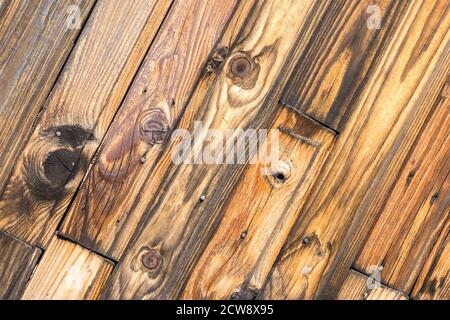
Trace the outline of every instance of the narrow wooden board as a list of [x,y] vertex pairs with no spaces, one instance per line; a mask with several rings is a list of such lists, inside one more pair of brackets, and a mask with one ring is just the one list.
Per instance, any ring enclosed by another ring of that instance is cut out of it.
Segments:
[[[224,164],[191,164],[178,165],[172,161],[172,155],[180,149],[179,139],[173,139],[162,156],[158,160],[150,177],[133,209],[147,213],[114,272],[103,297],[117,299],[166,299],[180,297],[190,273],[221,219],[221,206],[225,204],[244,166],[232,166]],[[210,128],[225,135],[228,129],[241,129],[256,128],[267,119],[273,119],[285,78],[292,70],[296,59],[311,35],[311,30],[328,7],[328,2],[305,1],[256,1],[247,22],[239,33],[234,46],[230,46],[230,54],[214,75],[207,75],[201,80],[178,127],[195,133],[194,141],[189,136],[188,143],[194,144],[193,159],[198,159],[200,144],[210,150],[220,150],[223,146],[219,139],[207,139]],[[237,134],[235,130],[227,139],[233,140]],[[226,30],[234,33],[236,25],[232,23],[232,30]]]
[[[392,187],[413,144],[428,116],[440,99],[442,90],[449,72],[450,63],[449,46],[450,36],[449,2],[409,2],[408,8],[403,11],[394,36],[387,45],[365,87],[345,128],[337,140],[335,150],[330,156],[318,181],[285,246],[277,261],[262,297],[276,299],[291,299],[334,298],[347,275],[348,271]],[[310,272],[299,277],[297,272],[306,267]],[[305,237],[315,240],[305,245],[303,241]]]
[[92,300],[98,298],[113,267],[113,263],[103,258],[80,246],[65,240],[59,239],[55,236],[50,243],[35,271],[28,285],[22,298],[24,300]]
[[37,126],[24,151],[18,159],[12,176],[0,201],[0,228],[29,243],[46,247],[84,174],[96,150],[108,128],[129,86],[169,7],[171,1],[165,0],[160,1],[134,0],[124,3],[119,0],[99,0],[46,104]]
[[[362,250],[354,264],[354,268],[367,274],[371,273],[373,268],[382,266],[381,281],[392,287],[404,292],[410,292],[424,264],[449,216],[450,204],[450,98],[445,93],[444,88],[443,96],[437,100],[432,116],[424,125],[424,129],[420,137],[415,144],[410,156],[390,194],[386,205],[383,210]],[[448,78],[446,87],[450,87],[450,78]]]
[[[249,164],[238,187],[233,191],[233,195],[225,209],[221,223],[193,272],[183,294],[183,299],[250,299],[256,296],[263,284],[294,222],[300,207],[304,204],[305,196],[325,160],[334,137],[334,133],[307,117],[290,108],[283,108],[271,129],[279,132],[279,160],[268,163]],[[263,150],[273,150],[276,138],[269,135],[263,146]]]
[[432,300],[450,300],[450,218],[450,211],[448,207],[447,212],[447,222],[441,234],[423,268],[414,287],[411,295],[413,299]]
[[[157,157],[165,147],[163,143],[171,130],[178,122],[188,100],[201,74],[205,69],[207,60],[227,24],[228,19],[234,12],[236,1],[209,0],[205,1],[194,1],[176,0],[155,42],[148,53],[143,66],[103,143],[96,161],[82,185],[62,227],[62,235],[117,260],[122,254],[144,212],[132,210],[135,200],[141,197],[142,188],[148,181],[148,176],[154,169]],[[212,58],[212,63],[220,63],[227,53],[228,48],[221,48]]]
[[0,300],[13,299],[19,299],[22,295],[41,254],[41,250],[30,246],[17,239],[14,238],[4,232],[0,231]]
[[42,1],[3,1],[0,12],[0,159],[0,196],[6,185],[7,181],[26,142],[32,131],[33,123],[39,111],[42,107],[80,32],[80,29],[68,29],[71,12],[71,6],[77,6],[79,10],[80,26],[82,27],[96,0],[76,0],[60,1],[44,0]]
[[379,282],[372,278],[370,278],[365,275],[353,270],[351,270],[348,275],[339,292],[337,299],[342,300],[408,300],[408,297],[400,292],[397,291],[383,285]]
[[315,35],[308,46],[307,50],[303,53],[285,90],[282,97],[283,102],[295,107],[336,131],[342,131],[349,116],[368,78],[379,60],[379,55],[394,31],[402,12],[408,5],[408,1],[388,0],[377,1],[376,4],[381,12],[379,18],[384,27],[378,30],[367,27],[375,17],[371,17],[369,6],[374,4],[374,0],[351,0],[349,1],[335,1],[340,10],[333,10],[323,18],[321,23],[315,31]]

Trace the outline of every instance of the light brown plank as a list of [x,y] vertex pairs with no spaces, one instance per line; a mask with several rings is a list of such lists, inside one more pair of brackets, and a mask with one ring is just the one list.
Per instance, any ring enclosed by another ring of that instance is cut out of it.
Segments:
[[[262,298],[283,299],[294,299],[331,298],[335,297],[366,237],[369,229],[380,211],[413,144],[428,116],[440,99],[442,89],[449,72],[450,63],[449,59],[450,21],[447,2],[419,1],[409,3],[408,8],[402,12],[395,34],[382,53],[376,68],[369,79],[345,128],[337,140],[335,150],[329,158],[310,198],[300,216],[271,274]],[[299,277],[297,271],[306,268],[311,271]],[[315,239],[307,244],[302,241],[306,238]]]
[[41,250],[30,246],[1,231],[0,232],[0,300],[11,299],[19,299],[23,293],[23,292],[41,254]]
[[[303,205],[305,196],[328,154],[329,148],[334,137],[334,133],[308,118],[289,108],[283,108],[271,128],[279,131],[279,147],[280,159],[269,165],[262,163],[248,165],[241,181],[225,209],[221,223],[191,275],[183,295],[184,299],[250,299],[255,297],[262,286],[296,218],[299,207]],[[269,139],[262,148],[273,149],[273,140],[269,134]],[[261,175],[264,168],[268,171],[268,176]]]
[[[220,220],[220,206],[225,203],[236,177],[232,167],[225,165],[190,164],[178,165],[172,162],[171,155],[179,146],[179,141],[174,139],[159,159],[143,193],[134,206],[134,210],[146,212],[146,218],[142,222],[132,242],[114,272],[103,297],[127,299],[162,299],[179,297],[196,260]],[[269,118],[276,108],[286,72],[291,72],[296,58],[311,35],[309,27],[327,8],[327,2],[306,1],[257,1],[247,22],[238,34],[227,58],[214,77],[208,76],[201,80],[181,121],[179,127],[194,133],[194,120],[203,121],[196,129],[196,142],[205,139],[209,129],[215,129],[225,135],[226,130],[235,128],[246,129],[252,125],[256,128]],[[221,143],[213,139],[204,144],[211,150],[219,150]],[[236,25],[232,23],[228,32],[234,32]],[[237,137],[235,133],[228,136],[229,140]],[[234,63],[245,65],[239,69]],[[299,45],[296,39],[302,39]],[[194,158],[199,155],[194,152]]]
[[349,273],[343,285],[339,292],[337,299],[342,300],[408,300],[408,297],[403,294],[402,293],[385,286],[378,282],[374,279],[370,278],[365,275],[358,272],[352,270]]
[[42,107],[80,32],[80,29],[69,29],[67,23],[70,13],[70,6],[78,6],[80,10],[80,25],[82,26],[95,2],[94,0],[76,0],[60,1],[44,0],[42,1],[5,1],[1,3],[0,18],[0,195],[3,190],[21,152],[32,131],[33,123],[39,111]]
[[125,2],[118,0],[99,0],[88,22],[47,102],[38,124],[24,151],[19,158],[12,176],[0,201],[0,228],[29,243],[46,247],[70,201],[126,92],[171,2],[167,0],[158,1],[134,0]]
[[429,300],[450,300],[450,220],[449,218],[450,212],[447,208],[447,222],[439,238],[429,256],[422,270],[414,287],[411,295],[414,299]]
[[22,298],[24,300],[92,300],[98,298],[113,267],[113,263],[75,244],[68,241],[59,239],[55,236],[50,243],[35,271],[28,285]]
[[[63,225],[62,234],[87,247],[116,259],[121,256],[143,214],[142,211],[132,209],[148,181],[148,176],[154,169],[158,157],[165,146],[164,142],[172,128],[177,124],[195,85],[204,69],[208,58],[234,10],[236,1],[209,0],[205,1],[194,1],[176,0],[155,42],[149,52],[141,70],[104,141],[96,162],[82,185]],[[227,48],[222,48],[213,57],[212,66],[222,60],[227,53]]]
[[[369,274],[374,266],[382,266],[381,280],[390,286],[404,292],[410,292],[422,267],[447,220],[450,209],[450,112],[450,98],[443,95],[434,107],[433,114],[424,126],[421,136],[416,142],[410,156],[390,194],[386,204],[360,254],[354,264],[355,268]],[[450,86],[450,77],[447,82],[447,87]]]

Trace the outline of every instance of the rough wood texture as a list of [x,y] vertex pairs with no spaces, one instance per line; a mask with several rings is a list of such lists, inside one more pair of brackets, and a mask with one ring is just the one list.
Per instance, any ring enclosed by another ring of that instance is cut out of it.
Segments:
[[[449,177],[450,167],[450,98],[441,94],[432,110],[432,116],[425,124],[421,136],[414,145],[413,150],[398,179],[380,216],[354,265],[354,268],[370,274],[373,267],[382,266],[381,281],[403,292],[410,292],[425,261],[429,255],[442,229],[449,218],[450,206],[450,181]],[[448,87],[450,83],[450,77],[447,82]]]
[[29,243],[46,247],[88,166],[128,88],[171,2],[166,0],[160,1],[135,0],[124,2],[117,0],[99,0],[96,5],[86,26],[47,102],[34,132],[15,167],[14,172],[0,201],[0,228]]
[[384,0],[375,2],[380,7],[382,27],[379,31],[367,27],[368,16],[367,9],[375,1],[369,0],[361,1],[335,1],[329,12],[325,15],[310,42],[296,65],[296,70],[284,92],[282,98],[283,102],[296,108],[337,131],[342,131],[349,116],[370,75],[377,63],[382,51],[395,30],[402,12],[408,5],[408,1],[400,0]]
[[408,300],[408,297],[403,294],[402,293],[385,286],[371,278],[368,277],[358,272],[352,270],[348,275],[339,292],[337,299],[342,300]]
[[88,250],[68,241],[59,239],[54,237],[44,254],[23,295],[22,300],[90,300],[97,299],[104,286],[107,279],[113,268],[113,264],[110,261],[96,255]]
[[1,231],[0,232],[0,299],[16,299],[20,298],[35,267],[41,254],[41,250],[30,246]]
[[[184,299],[251,299],[255,297],[262,286],[296,218],[299,207],[304,204],[305,195],[313,182],[328,153],[334,134],[314,121],[289,108],[283,108],[272,127],[279,130],[279,160],[268,164],[261,163],[248,165],[239,186],[233,191],[233,195],[225,208],[221,223],[202,256],[192,274],[183,295]],[[273,151],[274,140],[269,136],[263,147]],[[263,169],[267,170],[267,175],[262,174]]]
[[80,25],[82,26],[95,2],[94,0],[76,0],[60,1],[45,0],[41,1],[1,1],[0,6],[0,195],[3,190],[19,155],[32,131],[33,123],[72,48],[80,30],[67,28],[70,6],[78,6],[80,10]]
[[[116,259],[122,254],[142,216],[142,211],[134,210],[135,202],[147,182],[149,174],[155,169],[156,160],[165,146],[164,142],[171,130],[178,122],[181,115],[211,51],[218,40],[235,6],[236,1],[207,0],[209,1],[176,1],[146,59],[112,127],[109,131],[102,146],[96,162],[83,184],[72,206],[62,229],[63,234],[87,247]],[[222,48],[212,56],[212,63],[220,63],[227,53],[227,48]]]
[[[335,152],[329,158],[308,202],[277,261],[262,297],[279,299],[288,298],[314,298],[335,297],[368,231],[395,181],[396,174],[400,169],[425,120],[441,98],[441,93],[449,72],[449,54],[450,24],[448,2],[409,2],[402,14],[394,36],[381,54],[380,60],[362,92],[353,113],[336,143]],[[298,270],[306,267],[311,271],[299,278]],[[315,239],[307,245],[303,243],[304,237]]]
[[[127,251],[116,268],[104,296],[106,298],[128,298],[159,299],[179,297],[195,262],[221,218],[220,206],[224,204],[233,187],[229,178],[224,178],[225,172],[233,176],[229,165],[209,164],[192,164],[176,165],[171,160],[172,153],[179,148],[179,141],[174,139],[159,159],[144,193],[154,198],[144,199],[135,205],[134,210],[144,210],[147,214]],[[245,130],[258,118],[259,112],[264,108],[262,118],[270,116],[272,110],[276,108],[283,77],[284,64],[292,58],[291,53],[297,48],[295,44],[308,18],[308,12],[314,8],[323,10],[325,6],[309,1],[257,1],[248,22],[240,31],[235,45],[230,47],[230,54],[216,74],[207,75],[201,80],[181,121],[179,127],[195,133],[192,159],[197,159],[200,141],[204,141],[209,150],[218,150],[223,147],[220,141],[207,138],[208,129],[215,129],[225,135],[227,129],[239,128]],[[246,64],[241,73],[233,70],[236,62]],[[148,257],[155,262],[149,270],[143,262]],[[234,33],[236,26],[232,23],[228,32]],[[194,128],[193,119],[203,122]],[[226,138],[236,139],[236,131]],[[198,201],[203,194],[205,201]]]
[[414,289],[411,295],[413,299],[437,300],[450,300],[450,221],[449,217],[450,211],[447,210],[447,222],[441,234],[423,268],[414,287]]

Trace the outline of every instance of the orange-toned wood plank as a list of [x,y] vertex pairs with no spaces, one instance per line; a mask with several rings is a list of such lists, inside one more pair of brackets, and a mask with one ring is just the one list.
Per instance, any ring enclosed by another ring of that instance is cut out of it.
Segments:
[[170,0],[132,0],[124,2],[120,0],[99,0],[96,5],[72,53],[41,114],[39,122],[25,148],[15,164],[15,168],[4,193],[0,200],[0,228],[29,243],[46,247],[83,176],[93,156],[112,120],[171,2]]
[[28,285],[22,298],[24,300],[90,300],[98,298],[113,267],[113,263],[71,242],[54,237],[38,265]]
[[[334,136],[333,132],[323,127],[316,122],[288,108],[283,108],[272,127],[273,131],[279,129],[279,147],[275,145],[271,135],[262,148],[269,150],[279,149],[280,159],[269,164],[249,164],[241,181],[226,207],[221,223],[193,272],[183,295],[184,299],[250,299],[255,297],[262,286],[297,216],[298,211],[305,201],[305,195],[314,181],[325,159]],[[268,175],[262,175],[262,170],[266,170]]]
[[355,271],[351,270],[348,275],[346,279],[339,292],[337,299],[342,300],[408,300],[408,297],[400,292],[385,286],[378,282],[374,279],[370,278],[365,275]]
[[[121,256],[143,214],[133,209],[134,203],[139,198],[159,155],[166,145],[165,141],[170,131],[177,123],[201,74],[205,71],[206,62],[235,8],[236,1],[209,0],[199,1],[176,0],[156,40],[148,53],[142,68],[104,141],[96,161],[82,185],[63,225],[62,234],[87,247],[116,259]],[[213,58],[212,63],[220,63],[227,53],[227,48],[222,48]]]
[[450,85],[450,77],[447,84],[433,109],[432,115],[425,125],[420,137],[414,144],[410,156],[390,194],[386,204],[360,254],[354,264],[355,268],[369,274],[374,266],[382,266],[381,281],[396,289],[406,292],[410,292],[425,261],[449,217],[450,203],[450,98],[444,95]]

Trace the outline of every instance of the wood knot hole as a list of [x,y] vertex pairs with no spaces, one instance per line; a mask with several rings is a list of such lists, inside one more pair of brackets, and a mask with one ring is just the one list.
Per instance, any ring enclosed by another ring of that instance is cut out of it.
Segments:
[[239,56],[232,59],[230,63],[230,71],[232,75],[238,78],[242,79],[247,77],[251,74],[252,64],[249,58],[243,56]]

